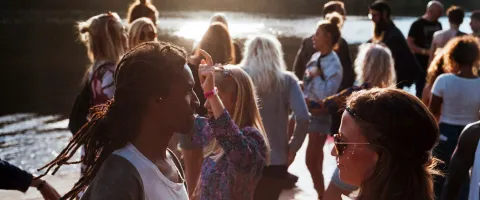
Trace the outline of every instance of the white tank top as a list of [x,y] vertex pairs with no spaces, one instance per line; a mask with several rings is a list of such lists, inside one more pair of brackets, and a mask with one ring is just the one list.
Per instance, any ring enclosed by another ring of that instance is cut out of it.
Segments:
[[126,146],[113,152],[113,154],[120,156],[126,159],[135,166],[141,177],[144,189],[145,196],[145,200],[188,200],[188,194],[186,189],[184,183],[177,183],[173,182],[164,176],[156,166],[140,152],[131,144],[129,142]]
[[479,140],[475,154],[474,162],[472,170],[471,180],[470,187],[469,196],[469,200],[479,200],[480,198],[480,140]]

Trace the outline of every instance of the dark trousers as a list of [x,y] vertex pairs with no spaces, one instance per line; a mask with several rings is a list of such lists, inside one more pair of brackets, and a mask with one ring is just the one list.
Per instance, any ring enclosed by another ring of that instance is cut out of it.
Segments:
[[288,166],[284,165],[274,165],[272,166],[268,166],[264,168],[261,179],[258,183],[254,193],[254,200],[278,200],[279,197],[283,189],[285,189],[285,183],[288,173]]
[[425,86],[426,82],[426,72],[421,72],[415,83],[416,89],[416,96],[421,99],[422,97],[423,90]]
[[[457,145],[458,139],[461,133],[465,126],[453,125],[448,124],[444,123],[440,123],[439,127],[440,129],[440,134],[447,137],[447,141],[440,141],[438,145],[434,149],[433,154],[436,158],[441,160],[445,163],[439,164],[438,169],[442,171],[443,173],[448,174],[448,168],[451,157]],[[434,186],[435,196],[437,200],[439,200],[441,196],[442,190],[445,182],[445,178],[440,176],[434,176]],[[459,196],[459,200],[468,200],[469,183],[468,181],[463,184]]]

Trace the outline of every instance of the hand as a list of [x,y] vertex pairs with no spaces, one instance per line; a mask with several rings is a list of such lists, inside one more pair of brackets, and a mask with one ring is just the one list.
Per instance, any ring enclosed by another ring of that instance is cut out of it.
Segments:
[[195,65],[199,65],[201,60],[200,50],[199,49],[195,50],[195,51],[194,55],[189,56],[188,61],[188,63]]
[[45,184],[40,191],[43,197],[47,200],[56,200],[60,199],[61,196],[59,194],[50,184],[46,183]]
[[215,85],[215,77],[214,75],[215,69],[213,65],[213,61],[210,55],[206,52],[205,51],[200,49],[200,51],[199,49],[200,54],[204,56],[206,60],[202,60],[200,65],[199,66],[199,76],[201,85],[204,92],[212,91],[214,89]]
[[[61,196],[59,194],[49,183],[45,182],[43,186],[39,190],[41,194],[45,200],[56,200],[60,199]],[[37,187],[44,181],[40,179],[34,179],[33,181],[32,179],[31,187]]]

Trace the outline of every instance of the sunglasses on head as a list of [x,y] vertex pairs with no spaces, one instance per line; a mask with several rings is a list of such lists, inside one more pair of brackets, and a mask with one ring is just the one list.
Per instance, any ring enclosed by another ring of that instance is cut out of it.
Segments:
[[338,156],[342,156],[345,150],[349,144],[352,145],[367,145],[371,143],[365,143],[343,142],[340,135],[339,134],[335,134],[334,137],[334,147],[336,152]]

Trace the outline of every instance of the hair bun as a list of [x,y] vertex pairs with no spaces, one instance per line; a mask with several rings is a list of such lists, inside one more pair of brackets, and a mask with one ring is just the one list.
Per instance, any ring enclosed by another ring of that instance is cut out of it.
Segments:
[[341,27],[343,24],[343,16],[337,12],[333,12],[328,14],[325,16],[325,19],[329,21],[330,23],[339,26],[337,27]]

